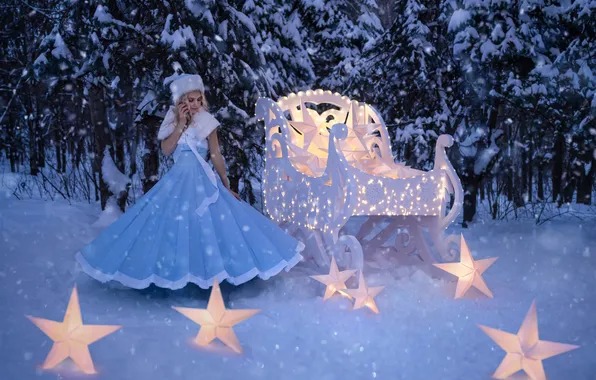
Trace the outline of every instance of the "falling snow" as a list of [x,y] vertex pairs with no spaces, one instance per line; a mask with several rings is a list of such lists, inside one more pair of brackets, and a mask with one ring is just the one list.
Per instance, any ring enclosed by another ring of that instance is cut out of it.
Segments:
[[[267,281],[258,279],[237,287],[224,283],[221,288],[228,308],[256,308],[264,311],[233,328],[245,351],[241,356],[230,353],[220,344],[200,349],[190,344],[199,330],[199,326],[172,310],[172,306],[204,308],[210,293],[192,285],[178,291],[159,289],[131,290],[116,284],[101,284],[78,271],[73,258],[73,253],[103,229],[91,226],[97,217],[96,207],[86,204],[68,204],[64,202],[20,201],[4,198],[0,203],[1,243],[0,304],[10,305],[0,317],[3,327],[0,342],[4,379],[42,379],[56,376],[35,370],[48,353],[52,342],[23,315],[61,320],[73,285],[77,283],[84,322],[92,324],[120,324],[124,329],[90,345],[91,354],[102,378],[127,379],[133,376],[140,379],[188,378],[233,379],[303,379],[314,374],[321,379],[461,379],[464,374],[471,378],[489,378],[505,355],[475,324],[481,324],[516,333],[533,299],[537,300],[540,339],[580,345],[580,349],[544,361],[548,378],[589,379],[594,367],[596,332],[591,326],[596,303],[596,258],[591,253],[596,245],[596,224],[560,219],[536,228],[531,221],[476,223],[463,232],[475,258],[500,257],[483,276],[496,298],[489,299],[471,291],[467,299],[454,300],[455,284],[450,278],[434,279],[416,267],[402,266],[394,255],[377,252],[366,253],[365,276],[369,285],[387,286],[375,299],[381,314],[375,315],[365,309],[351,311],[351,302],[339,296],[323,303],[324,286],[307,276],[325,272],[306,263]],[[353,277],[346,285],[356,287]],[[454,227],[453,234],[463,231]]]

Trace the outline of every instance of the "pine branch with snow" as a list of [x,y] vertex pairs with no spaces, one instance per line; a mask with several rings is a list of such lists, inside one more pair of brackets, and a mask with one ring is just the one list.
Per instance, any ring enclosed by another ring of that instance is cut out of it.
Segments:
[[102,167],[101,167],[103,179],[108,186],[110,191],[114,194],[117,195],[128,190],[128,186],[131,182],[130,178],[118,170],[110,154],[110,147],[106,146],[102,163]]

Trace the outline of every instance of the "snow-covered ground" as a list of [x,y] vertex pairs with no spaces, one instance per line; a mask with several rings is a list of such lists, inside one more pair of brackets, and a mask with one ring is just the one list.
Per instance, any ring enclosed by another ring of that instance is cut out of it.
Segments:
[[[122,329],[89,346],[98,374],[90,377],[104,379],[349,379],[488,379],[504,357],[504,352],[478,328],[480,324],[516,333],[533,300],[537,301],[540,339],[579,345],[580,349],[543,361],[549,379],[595,379],[596,366],[596,223],[558,219],[537,227],[530,221],[475,223],[463,233],[475,258],[500,257],[483,275],[495,298],[489,299],[472,291],[466,299],[454,300],[455,282],[431,278],[415,268],[399,267],[392,257],[367,252],[365,274],[368,283],[387,286],[376,298],[381,314],[375,315],[367,309],[352,311],[350,300],[337,296],[323,303],[324,286],[308,277],[313,270],[301,265],[268,281],[257,279],[238,287],[221,284],[227,308],[258,308],[263,312],[233,327],[245,351],[240,356],[217,344],[207,350],[190,344],[200,327],[174,310],[172,306],[205,308],[210,293],[192,285],[176,292],[153,287],[139,291],[96,282],[77,270],[73,257],[77,250],[100,231],[92,227],[98,216],[98,206],[2,197],[0,201],[0,376],[4,379],[35,379],[80,378],[64,366],[55,371],[43,372],[38,370],[53,342],[26,318],[25,314],[58,321],[62,320],[73,286],[77,284],[84,324],[122,324]],[[463,231],[454,225],[452,233]]]

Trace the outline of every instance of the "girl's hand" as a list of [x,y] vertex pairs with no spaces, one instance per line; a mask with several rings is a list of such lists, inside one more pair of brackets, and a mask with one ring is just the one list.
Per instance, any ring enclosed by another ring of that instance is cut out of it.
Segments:
[[187,126],[191,116],[189,106],[184,102],[183,102],[179,104],[177,108],[179,124],[183,124],[178,126],[182,128]]
[[234,195],[234,197],[240,201],[242,200],[238,194],[232,190],[230,189],[232,188],[227,187],[228,191]]

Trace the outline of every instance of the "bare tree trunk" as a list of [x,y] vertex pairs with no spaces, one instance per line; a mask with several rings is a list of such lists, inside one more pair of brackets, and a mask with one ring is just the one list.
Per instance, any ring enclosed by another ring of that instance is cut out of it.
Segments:
[[17,172],[18,160],[18,155],[17,155],[15,150],[14,147],[11,146],[9,152],[10,158],[10,162],[11,172],[13,173]]
[[[116,150],[112,145],[109,149],[110,154],[112,158],[119,155],[118,161],[120,162],[120,165],[116,165],[117,169],[122,173],[125,173],[124,166],[124,159],[123,140],[123,136],[120,136],[120,138],[116,137]],[[121,211],[123,212],[125,211],[126,203],[128,196],[128,188],[126,191],[122,191],[117,194],[117,203]],[[116,130],[117,131],[122,129],[117,127]],[[120,151],[117,149],[120,148]]]
[[544,166],[541,157],[541,160],[537,168],[538,174],[537,192],[538,200],[542,201],[543,200],[545,199],[544,194],[544,180],[543,176]]
[[[114,108],[116,116],[116,126],[114,131],[115,137],[113,144],[114,149],[112,150],[115,164],[118,170],[123,173],[126,173],[125,164],[125,145],[129,139],[129,133],[131,121],[132,119],[129,110],[129,105],[132,101],[132,84],[127,78],[129,78],[126,68],[122,68],[120,78],[125,78],[121,82],[120,88],[124,90],[124,96],[115,100],[114,103]],[[122,191],[117,196],[117,202],[120,208],[123,212],[125,211],[126,201],[128,197],[128,191]]]
[[[132,120],[134,109],[130,109],[133,104],[133,84],[131,80],[130,67],[124,65],[118,66],[118,75],[120,79],[118,86],[118,90],[114,94],[115,97],[113,102],[116,119],[115,137],[114,146],[114,161],[116,166],[122,173],[126,173],[125,164],[125,146],[130,139],[130,132],[132,128],[133,118]],[[115,9],[115,14],[120,14],[118,6],[114,5]]]
[[508,202],[509,201],[513,201],[514,196],[513,185],[513,170],[510,166],[505,173],[507,186],[506,185],[507,192],[506,190]]
[[136,109],[136,105],[133,101],[136,93],[132,84],[131,84],[129,89],[128,89],[130,97],[128,103],[128,112],[129,118],[128,125],[129,125],[128,129],[130,138],[129,141],[129,153],[130,157],[129,168],[131,179],[137,172],[137,166],[136,157],[138,149],[138,145],[141,138],[141,132],[137,123],[135,123]]
[[144,169],[143,173],[144,177],[142,181],[143,183],[143,192],[146,193],[158,182],[159,156],[159,149],[160,149],[157,138],[158,130],[162,120],[160,118],[153,116],[147,116],[142,119],[139,125],[142,131],[146,149],[142,157]]
[[576,181],[577,181],[575,177],[571,176],[571,178],[566,184],[563,190],[563,202],[566,203],[571,203],[573,200],[573,196],[575,192],[576,186]]
[[517,170],[515,170],[514,179],[514,204],[516,208],[519,208],[524,206],[523,187],[523,180],[521,176],[519,174]]
[[583,167],[581,167],[578,173],[574,171],[574,175],[573,176],[576,180],[575,184],[576,186],[577,195],[576,200],[576,204],[583,204],[584,200],[583,201],[584,195],[584,182],[586,175],[585,171]]
[[75,167],[79,167],[81,163],[85,153],[84,141],[85,143],[84,137],[78,137],[77,140],[75,156],[74,161],[74,165]]
[[[583,195],[581,201],[586,205],[592,205],[592,194],[595,176],[596,176],[596,158],[592,157],[590,169],[583,179],[581,186]],[[578,198],[579,200],[579,193]]]
[[99,192],[102,211],[105,209],[108,198],[112,195],[107,184],[104,180],[101,168],[104,156],[105,147],[110,143],[109,126],[107,120],[104,95],[104,89],[99,85],[91,85],[89,89],[91,123],[92,123],[94,130],[95,143],[94,148],[94,172],[98,173],[99,179]]
[[36,177],[39,172],[38,145],[36,141],[38,137],[37,128],[37,119],[29,117],[33,113],[32,92],[31,85],[29,85],[25,93],[26,98],[24,100],[25,112],[27,116],[25,120],[27,125],[29,141],[28,140],[30,174]]
[[[491,215],[493,220],[496,220],[498,214],[499,208],[499,199],[500,195],[499,184],[499,178],[495,177],[494,183],[495,182],[496,193],[495,191],[494,196],[491,206]],[[492,189],[490,189],[490,193],[488,194],[492,194]],[[493,182],[492,180],[491,183]]]
[[[44,168],[45,166],[45,140],[46,136],[44,134],[45,130],[45,126],[41,125],[38,120],[36,120],[37,128],[36,128],[38,136],[37,138],[38,148],[38,161],[39,167]],[[40,110],[38,110],[36,118],[41,117],[39,111]]]
[[[462,185],[464,189],[463,216],[463,226],[466,227],[468,222],[472,222],[477,210],[477,201],[479,189],[484,175],[486,173],[476,174],[474,170],[474,162],[477,158],[474,158],[465,163],[462,175]],[[500,101],[496,99],[489,112],[487,123],[490,132],[496,131],[496,128],[500,106]]]
[[520,124],[519,135],[511,136],[511,142],[512,146],[511,151],[511,164],[513,188],[513,199],[514,207],[517,208],[523,207],[524,203],[525,181],[525,159],[526,157],[523,146],[513,144],[513,141],[519,139],[523,142],[525,142],[524,125],[524,120],[522,120]]
[[505,183],[505,193],[509,202],[513,200],[513,174],[512,153],[514,148],[512,142],[511,131],[511,127],[509,123],[505,123],[503,126],[504,134],[504,138],[507,143],[507,150],[505,154],[506,158],[505,157],[504,163],[505,169],[501,175],[505,177],[504,179]]
[[115,135],[114,148],[114,161],[116,166],[121,173],[126,173],[125,166],[125,161],[124,142],[125,138],[124,127],[123,125],[118,125],[114,131]]
[[404,149],[404,154],[403,161],[407,163],[411,162],[410,161],[411,151],[410,143],[406,143]]
[[62,169],[62,173],[64,173],[66,172],[67,164],[66,151],[66,146],[62,140],[60,143],[62,146],[61,152],[62,156],[62,162],[63,164]]
[[530,137],[529,141],[529,145],[528,149],[529,149],[528,155],[529,159],[527,165],[528,182],[527,183],[528,201],[531,203],[533,200],[533,173],[534,167],[533,163],[534,147],[534,142],[532,137]]
[[137,168],[136,157],[138,145],[140,137],[140,130],[137,124],[133,124],[133,140],[130,145],[130,170],[130,176],[133,177],[137,172]]
[[41,168],[45,168],[45,138],[46,140],[45,132],[47,128],[44,121],[45,117],[44,113],[45,103],[43,96],[45,89],[41,83],[37,83],[33,85],[34,100],[32,112],[33,113],[36,125],[37,141],[38,166]]
[[552,201],[557,203],[562,187],[562,181],[564,158],[564,145],[565,143],[563,133],[557,129],[555,133],[555,143],[553,157],[552,179],[553,195]]
[[526,149],[526,144],[529,142],[526,138],[526,134],[525,119],[520,124],[520,136],[523,142],[523,146],[519,149],[521,149],[520,160],[521,158],[521,175],[518,194],[519,198],[518,201],[521,201],[518,207],[523,207],[526,197],[527,193],[528,173],[527,174],[528,166],[528,155]]
[[15,132],[17,120],[11,112],[7,112],[8,121],[6,126],[7,128],[7,138],[6,142],[7,148],[7,154],[10,162],[11,172],[13,173],[17,172],[18,164],[18,155],[16,145],[17,137]]
[[562,188],[559,205],[563,203],[568,203],[572,202],[575,191],[577,186],[576,183],[576,177],[573,172],[573,164],[570,158],[569,160],[568,158],[566,167],[564,172],[562,176],[563,187]]
[[[6,156],[7,160],[9,155],[8,153],[7,144],[6,144],[4,139],[1,138],[1,135],[0,138],[0,158],[2,157],[2,153],[5,152]],[[7,126],[3,128],[6,130],[8,130]],[[8,121],[8,118],[7,119]]]
[[36,177],[39,172],[37,151],[35,122],[30,119],[27,123],[29,131],[29,156],[30,174]]
[[[63,165],[66,166],[66,162],[62,162],[62,146],[61,141],[62,143],[61,131],[62,121],[56,114],[56,122],[53,131],[54,148],[56,157],[56,169],[59,173],[63,172],[62,167]],[[57,114],[60,112],[55,112]]]
[[[68,141],[71,139],[68,139],[68,128],[65,120],[62,116],[62,112],[57,112],[56,121],[54,127],[58,132],[58,135],[55,142],[56,146],[60,148],[56,150],[56,160],[61,162],[61,168],[60,173],[65,173],[68,165],[66,158],[66,154],[68,147]],[[62,99],[60,102],[62,103]]]
[[75,157],[76,149],[75,145],[76,139],[76,134],[72,134],[70,131],[67,136],[67,147],[68,155],[70,158],[71,162],[71,166],[74,167],[75,165]]
[[87,135],[87,119],[85,116],[85,110],[83,106],[82,100],[84,95],[84,90],[83,86],[79,86],[77,89],[78,96],[75,97],[75,124],[74,137],[76,140],[76,145],[74,159],[74,167],[78,168],[81,164],[83,157],[85,157],[85,139]]
[[464,227],[466,227],[468,222],[472,222],[477,210],[477,204],[479,181],[479,176],[477,176],[473,174],[466,177],[466,183],[464,187],[464,192],[463,217]]
[[55,131],[55,148],[57,167],[57,171],[59,172],[63,172],[62,167],[63,163],[62,162],[62,157],[60,139],[58,128],[56,128]]

